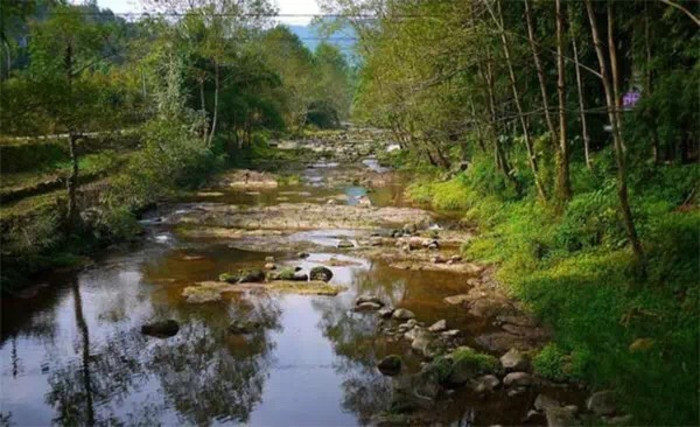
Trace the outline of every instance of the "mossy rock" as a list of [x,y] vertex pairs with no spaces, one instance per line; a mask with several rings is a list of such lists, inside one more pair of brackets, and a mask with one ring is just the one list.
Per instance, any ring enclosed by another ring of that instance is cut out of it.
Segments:
[[238,283],[239,279],[239,275],[234,273],[223,273],[219,275],[219,281],[223,282],[232,283]]
[[451,385],[460,385],[480,375],[496,373],[500,373],[501,369],[499,361],[493,356],[475,351],[469,347],[464,346],[456,349],[447,356],[436,359],[433,363],[437,372],[441,383]]

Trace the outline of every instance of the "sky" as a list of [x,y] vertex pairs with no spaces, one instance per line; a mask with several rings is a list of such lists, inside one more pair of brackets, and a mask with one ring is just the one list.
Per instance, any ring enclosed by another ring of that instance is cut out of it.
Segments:
[[[320,10],[315,0],[272,0],[272,2],[277,4],[280,14],[319,14]],[[142,8],[138,0],[96,0],[100,8],[108,8],[117,13],[141,12]],[[306,25],[311,21],[312,17],[283,17],[279,20],[285,24],[302,25]],[[80,3],[80,0],[73,0],[73,3]]]

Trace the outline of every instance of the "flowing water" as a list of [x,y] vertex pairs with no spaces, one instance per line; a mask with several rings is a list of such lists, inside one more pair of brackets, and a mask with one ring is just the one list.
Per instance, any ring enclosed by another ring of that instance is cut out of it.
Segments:
[[[167,425],[195,424],[306,425],[352,425],[369,423],[372,416],[389,407],[392,380],[378,372],[375,365],[385,354],[401,354],[410,373],[419,370],[421,361],[405,342],[376,333],[377,316],[352,311],[356,295],[371,293],[415,312],[418,319],[429,324],[440,319],[465,332],[467,344],[473,344],[469,338],[494,328],[490,323],[469,316],[464,309],[445,305],[443,298],[463,291],[468,276],[437,272],[393,269],[385,262],[340,253],[334,248],[341,237],[353,237],[353,230],[306,230],[283,238],[310,241],[329,250],[316,250],[303,260],[275,245],[255,251],[239,247],[230,239],[183,236],[173,227],[146,220],[147,235],[142,243],[103,254],[91,266],[79,272],[55,272],[48,274],[25,297],[2,300],[1,379],[0,409],[4,421],[14,425],[84,424]],[[205,304],[190,304],[180,295],[184,287],[200,281],[215,280],[221,272],[264,265],[266,256],[274,256],[280,264],[308,268],[333,257],[344,262],[333,268],[333,283],[349,288],[337,296],[271,295],[239,296],[229,300]],[[367,189],[354,184],[331,188],[321,185],[327,174],[340,172],[345,165],[325,164],[304,171],[301,183],[267,191],[247,192],[216,188],[221,194],[198,196],[152,214],[153,219],[165,210],[191,209],[204,200],[249,205],[303,202],[344,192],[350,205],[367,194]],[[534,397],[532,392],[509,398],[502,389],[486,398],[461,390],[440,401],[434,410],[455,424],[521,424]],[[139,327],[149,320],[171,318],[180,322],[179,334],[163,340],[142,335]],[[265,319],[265,330],[249,335],[232,335],[226,331],[233,319],[250,318]],[[400,182],[369,193],[375,205],[403,205]],[[367,159],[362,167],[379,168],[375,160]]]

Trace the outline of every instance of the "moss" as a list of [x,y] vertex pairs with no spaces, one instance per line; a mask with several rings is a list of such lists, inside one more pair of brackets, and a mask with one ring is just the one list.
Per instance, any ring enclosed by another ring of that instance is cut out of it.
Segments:
[[499,370],[501,366],[497,358],[487,354],[478,352],[469,347],[463,346],[454,350],[450,355],[455,364],[462,363],[467,363],[477,367],[481,374],[491,373]]
[[239,274],[233,273],[221,273],[219,276],[219,281],[223,282],[232,283],[237,283],[239,279]]

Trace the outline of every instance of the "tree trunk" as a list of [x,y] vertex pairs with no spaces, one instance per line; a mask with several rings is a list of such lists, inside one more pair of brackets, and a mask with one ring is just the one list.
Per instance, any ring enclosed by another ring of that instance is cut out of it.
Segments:
[[83,385],[85,408],[84,414],[86,418],[84,421],[86,426],[91,426],[95,425],[95,416],[92,378],[90,370],[90,342],[88,326],[84,316],[83,310],[82,299],[80,293],[79,284],[77,280],[72,280],[72,290],[74,301],[74,309],[77,329],[80,333],[82,342],[82,360],[81,373]]
[[[204,90],[204,78],[200,76],[199,81],[200,103],[200,109],[204,117],[206,118],[206,110]],[[208,140],[208,128],[205,124],[203,127],[203,139],[206,144]]]
[[534,177],[535,184],[539,198],[545,202],[547,200],[545,191],[539,176],[539,171],[533,148],[530,134],[528,126],[526,122],[521,103],[519,91],[517,87],[515,74],[513,69],[508,41],[506,36],[501,8],[500,1],[496,1],[498,17],[499,29],[505,61],[507,66],[510,83],[518,116],[521,124],[522,129],[528,156],[528,161]]
[[580,117],[584,150],[585,163],[587,168],[592,171],[592,165],[590,157],[590,137],[588,131],[585,109],[584,96],[582,80],[579,64],[578,47],[577,48],[576,36],[572,34],[572,43],[574,56],[575,70],[577,85],[578,100],[580,113]]
[[549,107],[548,94],[544,70],[540,60],[534,34],[534,26],[533,26],[529,0],[525,0],[525,14],[528,34],[528,38],[532,53],[534,63],[536,68],[543,104],[545,120],[553,142],[552,146],[557,147],[558,136],[552,119]]
[[569,151],[567,139],[567,129],[565,109],[566,105],[565,78],[564,53],[564,13],[561,6],[561,0],[556,0],[556,28],[557,50],[557,72],[558,74],[557,87],[559,106],[559,149],[557,155],[557,193],[559,201],[568,201],[571,197],[571,190],[569,164]]
[[[622,123],[620,110],[621,106],[621,99],[619,91],[619,75],[614,33],[615,22],[614,24],[613,2],[609,1],[607,3],[607,10],[608,46],[610,63],[611,79],[614,101],[614,113],[618,126]],[[621,140],[623,151],[626,151],[626,146],[623,140]]]
[[68,211],[67,213],[69,229],[73,230],[79,221],[79,214],[77,200],[78,174],[79,174],[79,161],[77,144],[78,136],[74,132],[70,132],[69,137],[69,150],[71,165],[71,172],[67,181],[68,203]]
[[209,139],[207,145],[211,146],[215,134],[217,122],[218,112],[219,85],[219,66],[217,61],[213,59],[215,71],[215,83],[214,102],[214,106],[212,123],[211,130],[209,134]]
[[[595,14],[591,0],[585,0],[586,8],[591,28],[592,36],[602,78],[603,85],[608,113],[608,117],[611,123],[613,137],[615,158],[617,166],[618,195],[623,215],[626,232],[632,246],[635,257],[639,265],[644,269],[644,252],[640,241],[637,234],[629,203],[626,179],[626,165],[625,154],[618,119],[615,113],[616,107],[613,90],[608,75],[606,62],[603,51],[603,44],[598,32],[597,24]],[[608,14],[612,11],[608,6]],[[612,20],[611,15],[607,19]]]
[[[651,62],[652,58],[650,38],[650,31],[648,5],[646,2],[645,4],[644,38],[645,40],[645,54],[646,58],[645,65],[645,88],[643,96],[646,97],[650,97],[652,92],[652,77]],[[655,116],[652,112],[646,119],[650,121],[652,145],[652,155],[654,164],[660,164],[659,142]]]

